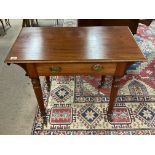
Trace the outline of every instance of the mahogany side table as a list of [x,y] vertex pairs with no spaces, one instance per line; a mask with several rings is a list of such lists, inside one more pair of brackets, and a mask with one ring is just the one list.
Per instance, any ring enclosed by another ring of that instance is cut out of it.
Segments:
[[133,63],[137,61],[146,61],[146,59],[139,48],[134,39],[132,34],[127,26],[110,26],[108,27],[59,27],[49,28],[33,27],[23,28],[17,38],[6,59],[5,58],[5,63],[10,64],[16,64],[23,68],[27,74],[31,79],[33,87],[38,103],[41,114],[45,119],[46,115],[46,110],[44,104],[42,92],[40,83],[39,76],[46,76],[47,83],[49,83],[49,76],[64,75],[101,75],[102,77],[101,83],[104,83],[104,75],[112,75],[113,79],[109,105],[107,115],[111,116],[113,107],[117,96],[119,82],[115,79],[124,75],[128,66]]

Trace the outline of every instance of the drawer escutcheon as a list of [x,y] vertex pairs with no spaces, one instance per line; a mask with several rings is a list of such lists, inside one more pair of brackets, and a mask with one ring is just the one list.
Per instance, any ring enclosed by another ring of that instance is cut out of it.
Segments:
[[96,64],[92,66],[92,69],[95,71],[99,72],[103,70],[104,69],[102,65],[100,64]]
[[62,70],[60,66],[53,66],[48,69],[50,70],[52,74],[54,74],[58,73]]

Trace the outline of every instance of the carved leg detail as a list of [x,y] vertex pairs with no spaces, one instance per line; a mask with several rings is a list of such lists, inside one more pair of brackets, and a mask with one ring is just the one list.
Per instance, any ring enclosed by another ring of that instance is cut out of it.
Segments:
[[108,120],[111,121],[112,121],[112,111],[115,103],[115,99],[116,99],[119,87],[119,81],[115,79],[117,78],[115,76],[113,79],[111,91],[110,95],[110,99],[108,109],[108,115],[107,113],[108,117]]
[[41,86],[39,78],[35,78],[31,79],[32,81],[33,88],[37,99],[40,111],[42,116],[45,116],[46,114],[44,105],[43,96],[41,88]]
[[48,93],[50,90],[50,83],[51,85],[50,77],[48,76],[46,76],[47,89]]
[[37,99],[39,108],[41,113],[42,118],[43,116],[43,121],[45,125],[47,125],[46,114],[45,106],[44,105],[43,96],[41,88],[41,86],[39,78],[33,78],[31,79],[34,91]]

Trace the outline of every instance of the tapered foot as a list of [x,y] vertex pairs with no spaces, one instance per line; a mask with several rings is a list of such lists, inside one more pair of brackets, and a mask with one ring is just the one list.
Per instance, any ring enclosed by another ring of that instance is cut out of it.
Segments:
[[114,77],[112,82],[112,86],[110,96],[110,101],[109,102],[107,115],[109,123],[110,122],[112,122],[112,118],[113,108],[115,104],[115,100],[116,100],[119,87],[119,81],[115,79],[117,78],[115,77]]

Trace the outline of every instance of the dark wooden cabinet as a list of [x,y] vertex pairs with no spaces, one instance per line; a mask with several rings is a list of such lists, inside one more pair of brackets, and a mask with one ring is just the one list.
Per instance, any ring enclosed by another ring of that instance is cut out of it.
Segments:
[[135,34],[138,26],[138,23],[143,23],[147,25],[149,25],[151,23],[152,19],[142,19],[144,20],[136,19],[78,19],[78,25],[79,27],[88,26],[128,26],[133,34]]

